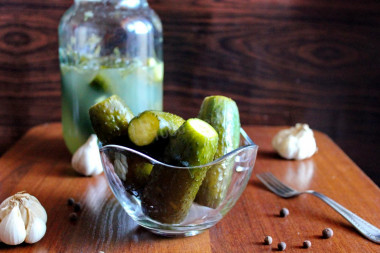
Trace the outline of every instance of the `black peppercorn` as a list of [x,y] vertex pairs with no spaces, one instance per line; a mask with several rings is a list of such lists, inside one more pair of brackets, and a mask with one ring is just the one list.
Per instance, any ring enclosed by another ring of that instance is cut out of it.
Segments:
[[77,213],[73,212],[71,213],[70,213],[69,217],[70,221],[75,221],[79,218],[78,217]]
[[303,243],[303,247],[306,248],[310,248],[311,246],[311,242],[309,240],[305,240]]
[[285,217],[289,215],[289,210],[286,208],[282,208],[280,211],[280,217]]
[[286,243],[285,242],[282,242],[278,243],[278,250],[280,251],[284,251],[286,248]]
[[323,238],[327,239],[332,237],[333,235],[333,230],[330,228],[325,228],[322,232],[322,234]]
[[267,245],[271,245],[272,243],[272,237],[270,236],[266,236],[264,240],[264,244]]
[[75,202],[76,201],[72,198],[68,198],[67,203],[69,206],[72,206]]
[[81,209],[81,204],[82,203],[78,202],[74,204],[74,210],[75,212],[79,212]]

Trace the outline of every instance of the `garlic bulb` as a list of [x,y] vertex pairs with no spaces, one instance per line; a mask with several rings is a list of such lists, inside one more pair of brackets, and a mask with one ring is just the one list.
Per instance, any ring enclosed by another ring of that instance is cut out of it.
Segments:
[[45,210],[38,200],[33,196],[25,192],[19,192],[3,201],[0,205],[0,240],[6,244],[11,245],[17,245],[23,242],[34,243],[40,240],[45,235],[46,229],[47,215]]
[[74,154],[71,161],[73,169],[81,174],[86,176],[90,176],[100,174],[103,170],[101,162],[98,144],[98,140],[96,135],[92,134],[89,138]]
[[317,150],[316,142],[314,136],[313,132],[307,124],[298,123],[293,127],[280,131],[274,137],[272,141],[272,146],[278,153],[282,157],[286,159],[293,159],[300,160],[308,158],[312,156]]

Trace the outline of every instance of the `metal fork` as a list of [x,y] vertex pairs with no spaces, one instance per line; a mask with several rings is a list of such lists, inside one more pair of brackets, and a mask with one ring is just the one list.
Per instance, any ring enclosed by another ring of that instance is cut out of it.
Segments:
[[341,205],[331,199],[320,193],[310,190],[305,191],[301,192],[295,190],[289,187],[278,180],[273,174],[269,172],[258,174],[256,175],[263,184],[273,192],[278,195],[284,198],[289,198],[297,196],[301,194],[306,193],[313,195],[321,199],[341,215],[355,227],[363,236],[372,241],[379,244],[380,242],[380,229],[379,229],[345,208]]

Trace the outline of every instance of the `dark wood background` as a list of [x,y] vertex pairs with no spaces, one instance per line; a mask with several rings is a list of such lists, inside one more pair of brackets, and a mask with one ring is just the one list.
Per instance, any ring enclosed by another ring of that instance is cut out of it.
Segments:
[[[377,153],[380,141],[380,2],[376,0],[371,1],[281,0],[276,1],[254,0],[158,0],[149,2],[161,17],[164,28],[165,86],[165,110],[187,117],[195,116],[204,95],[221,94],[229,96],[236,100],[241,111],[242,124],[271,125],[292,125],[298,122],[308,123],[311,127],[326,133],[379,185],[380,181],[380,157]],[[60,120],[60,79],[57,52],[57,28],[60,17],[73,2],[66,0],[0,0],[0,154],[5,151],[31,127],[42,123]]]

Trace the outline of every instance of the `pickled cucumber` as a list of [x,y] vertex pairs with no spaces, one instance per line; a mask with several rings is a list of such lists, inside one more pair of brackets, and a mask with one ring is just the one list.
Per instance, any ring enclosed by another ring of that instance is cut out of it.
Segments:
[[180,126],[184,123],[184,119],[176,115],[167,112],[155,111],[145,111],[131,120],[128,129],[128,135],[131,142],[138,146],[144,146],[149,145],[156,141],[164,139],[169,139]]
[[131,161],[131,166],[125,182],[126,189],[132,192],[135,196],[140,197],[142,195],[144,188],[148,181],[149,176],[153,168],[153,164],[147,162],[142,159],[140,159],[136,158]]
[[[240,123],[238,107],[232,99],[222,96],[211,96],[205,98],[202,104],[198,117],[199,118],[209,123],[217,132],[219,136],[218,147],[215,155],[214,160],[222,156],[239,147],[240,135]],[[233,161],[225,160],[223,163],[213,166],[209,169],[196,197],[196,202],[200,204],[213,208],[216,208],[225,197],[231,180],[233,169]]]
[[90,87],[91,87],[96,90],[107,93],[113,92],[111,90],[112,85],[110,80],[108,80],[106,76],[99,73],[99,74],[96,75],[92,81],[91,80]]
[[114,95],[90,107],[89,112],[91,122],[92,126],[100,141],[104,144],[108,144],[112,143],[116,144],[120,143],[120,140],[128,137],[128,125],[133,117],[133,113],[131,111],[117,95]]
[[153,167],[153,164],[150,163],[145,159],[137,155],[128,152],[124,153],[118,151],[110,150],[109,152],[112,162],[114,166],[114,170],[116,174],[120,179],[123,183],[126,190],[137,197],[141,196],[142,191],[148,180],[150,174]]
[[[145,214],[154,219],[163,223],[176,224],[181,222],[186,216],[202,182],[208,170],[208,166],[195,169],[178,169],[155,165],[150,175],[142,196],[142,206]],[[181,166],[196,166],[206,164],[213,160],[217,148],[218,140],[218,134],[209,124],[199,119],[189,119],[177,130],[174,136],[170,137],[169,143],[165,151],[165,161],[170,164]]]

